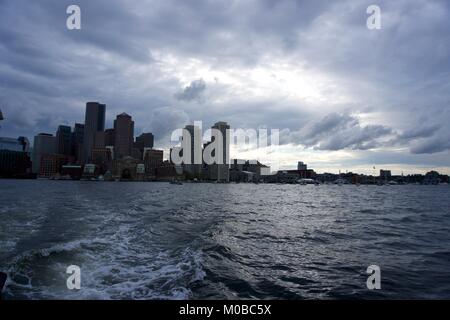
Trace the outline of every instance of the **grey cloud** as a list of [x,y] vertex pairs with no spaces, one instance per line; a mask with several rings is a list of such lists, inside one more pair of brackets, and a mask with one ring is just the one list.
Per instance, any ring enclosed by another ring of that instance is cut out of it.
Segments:
[[435,136],[430,139],[425,140],[418,143],[413,146],[412,145],[411,152],[414,154],[430,154],[445,151],[450,149],[450,139],[447,137],[439,136]]
[[373,149],[381,145],[379,139],[393,134],[393,129],[380,125],[372,125],[362,126],[357,117],[349,114],[344,114],[332,113],[317,121],[310,123],[300,130],[291,132],[288,128],[280,132],[282,143],[290,143],[302,145],[306,147],[318,150],[332,150],[332,151],[344,149],[363,150]]
[[414,140],[411,144],[411,153],[416,154],[432,154],[446,151],[450,150],[450,128],[448,125],[442,127],[438,130],[436,130],[429,132],[425,135],[420,138],[422,139]]
[[406,140],[408,140],[420,138],[426,138],[432,136],[438,130],[442,127],[441,126],[436,124],[434,125],[426,125],[422,127],[418,127],[409,129],[400,134],[399,135],[399,139]]
[[321,150],[339,150],[349,148],[355,150],[365,150],[372,149],[381,145],[382,144],[376,140],[379,138],[384,137],[392,133],[392,129],[379,125],[360,126],[358,123],[353,126],[347,127],[344,130],[332,133],[317,145],[316,149]]
[[168,143],[170,138],[172,131],[180,128],[184,128],[185,125],[189,123],[189,116],[182,110],[171,107],[162,107],[155,109],[152,113],[152,119],[149,127],[149,131],[156,135],[156,138],[161,140],[161,143]]
[[203,79],[199,79],[191,82],[189,86],[187,86],[180,92],[175,94],[175,96],[178,100],[185,101],[191,101],[195,100],[200,101],[204,92],[205,92],[206,88],[206,83]]

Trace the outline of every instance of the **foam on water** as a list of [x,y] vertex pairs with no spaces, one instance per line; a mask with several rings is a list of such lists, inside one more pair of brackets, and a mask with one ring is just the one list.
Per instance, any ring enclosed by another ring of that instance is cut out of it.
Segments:
[[[381,188],[374,186],[321,186],[196,184],[177,186],[160,183],[88,183],[78,182],[56,183],[41,181],[8,181],[8,186],[0,194],[0,270],[8,273],[6,299],[110,299],[295,298],[450,298],[450,273],[448,269],[450,240],[449,187],[401,186],[394,188]],[[374,293],[366,289],[366,268],[371,264],[379,264],[382,270],[383,291]],[[81,269],[81,290],[68,290],[66,268],[77,264]],[[25,202],[22,196],[25,192],[29,198]]]
[[[142,251],[135,254],[125,243],[118,245],[113,242],[100,238],[95,238],[90,240],[79,240],[40,249],[27,251],[15,257],[11,262],[7,271],[8,277],[5,292],[7,298],[79,299],[188,299],[192,294],[188,286],[192,283],[203,279],[202,261],[201,252],[186,248],[180,252],[158,251]],[[69,290],[65,287],[67,278],[66,269],[70,264],[78,264],[81,268],[82,290]]]

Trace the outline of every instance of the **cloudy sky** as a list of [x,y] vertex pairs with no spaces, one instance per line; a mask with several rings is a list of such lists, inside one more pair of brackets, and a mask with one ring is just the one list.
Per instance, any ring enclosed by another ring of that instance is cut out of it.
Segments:
[[[264,153],[260,159],[267,162],[278,161],[283,169],[295,167],[298,160],[303,160],[319,172],[344,170],[374,173],[373,167],[391,169],[396,173],[424,172],[431,169],[450,173],[450,4],[447,0],[344,1],[220,0],[146,1],[138,0],[41,1],[0,0],[0,106],[5,116],[0,135],[13,137],[25,135],[31,138],[39,132],[55,132],[58,125],[84,121],[85,101],[99,101],[107,104],[107,126],[111,127],[116,115],[125,111],[134,117],[137,134],[151,130],[157,137],[157,147],[167,148],[171,131],[199,119],[208,128],[216,121],[228,121],[233,128],[280,129],[280,145],[275,152]],[[68,30],[66,8],[73,3],[81,7],[81,30]],[[376,3],[381,9],[381,30],[368,30],[366,7]],[[252,149],[231,154],[239,158],[256,157]]]

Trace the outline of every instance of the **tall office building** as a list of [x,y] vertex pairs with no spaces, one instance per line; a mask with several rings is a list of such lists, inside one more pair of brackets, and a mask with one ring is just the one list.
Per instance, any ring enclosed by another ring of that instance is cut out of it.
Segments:
[[[229,153],[230,145],[230,131],[229,133],[230,126],[225,122],[216,122],[212,127],[212,129],[215,129],[221,132],[222,137],[223,141],[222,148],[222,156],[220,160],[219,158],[219,163],[212,165],[210,172],[212,174],[210,177],[211,179],[219,181],[229,181],[229,162],[230,157]],[[216,138],[213,136],[212,141]]]
[[72,154],[75,158],[78,164],[79,163],[80,163],[82,159],[81,160],[83,144],[84,130],[84,124],[76,123],[75,124],[72,134]]
[[95,135],[94,148],[104,148],[105,146],[105,132],[103,131],[97,131]]
[[57,151],[58,154],[67,155],[71,155],[72,153],[72,148],[71,144],[72,140],[72,136],[71,128],[70,126],[60,125],[58,128],[56,135]]
[[[186,159],[188,163],[184,164],[184,167],[186,171],[195,176],[200,175],[201,171],[202,163],[202,134],[200,126],[190,125],[186,125],[183,132],[183,140],[187,142],[186,138],[190,140],[190,146],[188,147],[190,151],[190,159]],[[183,142],[183,154],[187,156],[187,155],[184,151],[186,147]]]
[[106,105],[95,102],[86,102],[86,108],[85,123],[83,141],[83,153],[82,157],[83,159],[83,163],[89,163],[92,158],[92,149],[94,148],[96,135],[99,131],[103,132],[105,125],[105,119]]
[[142,133],[140,136],[136,137],[135,147],[141,151],[143,153],[145,148],[153,148],[154,142],[154,137],[152,133]]
[[56,137],[51,134],[41,133],[34,137],[34,142],[32,158],[32,173],[39,173],[41,161],[42,156],[46,155],[55,154],[56,152]]
[[134,140],[134,121],[132,121],[132,117],[126,113],[122,113],[116,117],[116,119],[114,122],[115,138],[115,142],[114,149],[115,159],[120,159],[127,156],[131,156]]

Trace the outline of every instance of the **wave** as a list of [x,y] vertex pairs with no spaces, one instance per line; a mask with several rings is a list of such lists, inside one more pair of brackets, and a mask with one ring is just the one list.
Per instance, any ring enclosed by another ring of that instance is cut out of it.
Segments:
[[[197,281],[202,280],[205,276],[202,265],[202,253],[188,247],[180,251],[176,250],[160,250],[148,248],[131,248],[126,244],[121,246],[101,238],[96,238],[89,240],[77,240],[40,249],[31,250],[17,256],[11,261],[7,270],[8,278],[5,290],[6,298],[47,299],[187,299],[192,296],[190,286]],[[68,290],[66,286],[67,276],[66,269],[71,264],[80,265],[82,290]]]

